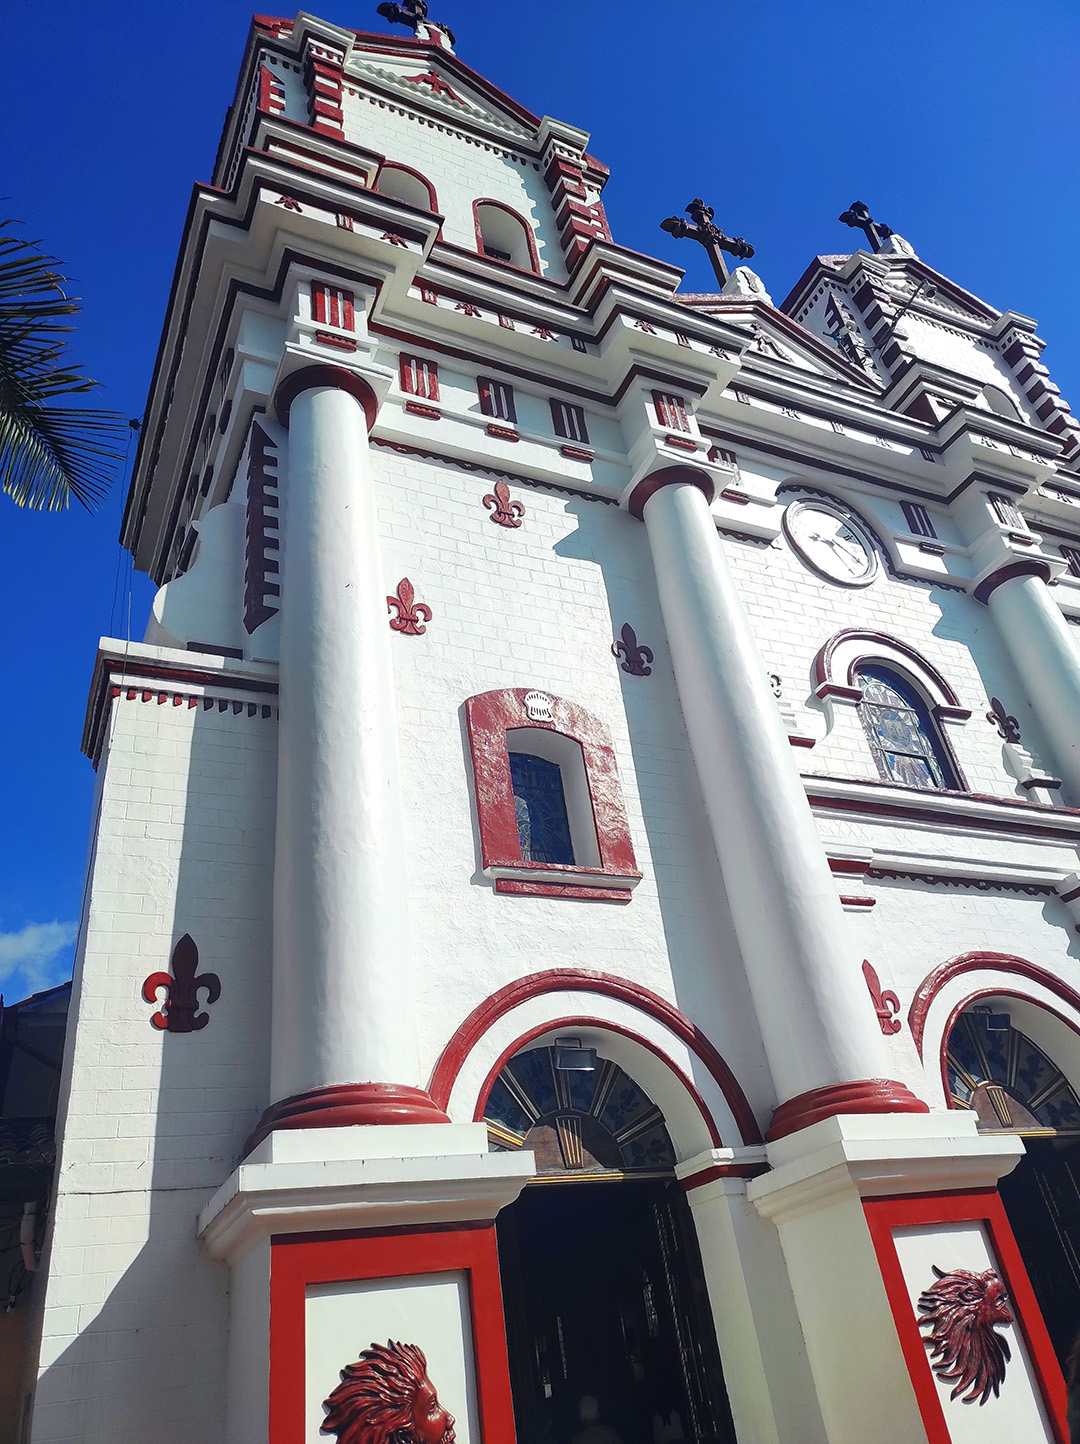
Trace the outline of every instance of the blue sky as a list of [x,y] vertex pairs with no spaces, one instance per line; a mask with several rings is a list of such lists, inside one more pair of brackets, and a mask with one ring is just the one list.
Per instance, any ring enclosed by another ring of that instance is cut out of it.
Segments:
[[[911,241],[923,259],[994,305],[1040,318],[1051,374],[1080,407],[1080,290],[1073,278],[1078,230],[1080,9],[1073,0],[908,0],[902,4],[771,0],[705,5],[573,0],[497,6],[489,0],[432,0],[432,14],[457,30],[459,56],[526,105],[591,130],[591,151],[612,168],[605,200],[616,240],[686,267],[689,291],[713,288],[703,253],[658,231],[658,222],[699,193],[715,206],[718,222],[756,245],[755,268],[779,301],[815,254],[851,249],[854,237],[835,218],[856,198]],[[65,264],[85,307],[72,355],[105,384],[101,403],[138,417],[143,407],[191,185],[209,174],[252,12],[235,0],[156,6],[117,0],[99,7],[13,0],[5,26],[3,207]],[[126,564],[116,541],[122,497],[119,485],[97,515],[30,516],[0,497],[0,988],[10,1000],[68,975],[80,905],[94,785],[78,743],[98,636],[141,634],[153,589]],[[338,24],[385,30],[372,0],[320,10]]]

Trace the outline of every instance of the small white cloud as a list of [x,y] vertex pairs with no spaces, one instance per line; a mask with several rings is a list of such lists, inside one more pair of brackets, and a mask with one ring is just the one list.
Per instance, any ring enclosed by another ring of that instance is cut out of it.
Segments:
[[74,942],[78,930],[76,922],[64,923],[55,920],[48,923],[30,924],[17,931],[0,932],[0,984],[10,1003],[27,994],[57,985],[70,975],[70,960],[59,956]]

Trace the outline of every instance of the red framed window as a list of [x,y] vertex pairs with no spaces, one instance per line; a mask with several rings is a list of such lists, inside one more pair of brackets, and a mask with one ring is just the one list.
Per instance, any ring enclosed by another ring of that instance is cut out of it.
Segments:
[[312,282],[312,306],[314,319],[317,324],[330,326],[351,331],[355,329],[355,314],[354,297],[353,292],[321,282]]
[[482,413],[489,417],[516,424],[517,420],[513,389],[509,384],[490,378],[479,377],[477,381],[479,399]]
[[426,400],[439,401],[438,367],[435,362],[423,358],[401,354],[400,359],[400,384],[403,392]]
[[676,395],[654,391],[652,397],[657,419],[658,425],[668,430],[687,432],[691,429],[685,406],[684,398]]
[[554,429],[557,435],[569,441],[589,445],[589,438],[584,411],[580,406],[553,398],[549,402]]
[[909,528],[912,534],[935,540],[937,535],[931,518],[926,507],[919,503],[905,500],[900,503]]

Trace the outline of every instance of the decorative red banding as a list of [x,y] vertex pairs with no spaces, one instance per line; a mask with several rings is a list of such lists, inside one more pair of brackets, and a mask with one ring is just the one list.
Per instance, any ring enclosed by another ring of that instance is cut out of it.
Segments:
[[768,1163],[762,1161],[753,1163],[745,1163],[733,1162],[725,1164],[716,1164],[708,1166],[679,1180],[681,1187],[686,1193],[721,1178],[728,1178],[746,1180],[760,1176],[769,1171]]
[[432,1074],[429,1092],[437,1107],[445,1109],[461,1067],[480,1039],[501,1017],[530,999],[555,992],[592,992],[624,1002],[663,1025],[698,1057],[722,1092],[739,1129],[743,1144],[757,1144],[763,1141],[754,1113],[733,1072],[705,1034],[673,1005],[656,994],[628,980],[589,970],[562,968],[531,975],[508,984],[477,1006],[465,1019],[444,1048]]
[[267,1108],[253,1132],[245,1142],[242,1152],[244,1157],[271,1132],[280,1129],[317,1128],[385,1124],[428,1124],[449,1122],[449,1118],[424,1089],[387,1083],[370,1082],[366,1083],[327,1086],[285,1098]]
[[496,893],[566,898],[576,898],[580,900],[605,901],[627,903],[631,901],[631,891],[626,888],[606,888],[583,885],[528,881],[514,879],[498,878],[495,882]]
[[639,520],[643,519],[645,503],[658,491],[667,486],[685,484],[693,485],[703,492],[710,504],[715,496],[715,483],[708,473],[693,467],[683,465],[664,467],[644,478],[635,486],[627,502],[628,511]]
[[954,978],[970,971],[987,970],[1021,976],[1044,987],[1063,1001],[1080,1017],[1080,995],[1055,975],[1047,970],[1016,956],[981,951],[962,954],[940,965],[926,977],[915,992],[908,1014],[908,1025],[920,1057],[923,1053],[923,1038],[928,1012],[937,994]]
[[839,1115],[890,1113],[928,1113],[930,1106],[899,1081],[885,1079],[865,1079],[814,1089],[786,1101],[775,1112],[766,1135],[767,1141],[775,1141],[823,1119]]
[[291,406],[297,396],[306,390],[331,387],[343,390],[354,397],[364,409],[369,431],[374,426],[378,407],[378,400],[374,391],[366,381],[355,373],[344,368],[326,364],[317,364],[302,368],[286,376],[278,387],[273,399],[273,407],[280,423],[287,428]]
[[432,420],[442,420],[442,413],[438,408],[415,400],[405,400],[404,409],[407,413],[420,416]]
[[1044,560],[1032,557],[1016,560],[1005,565],[978,584],[973,593],[975,600],[985,604],[992,593],[1002,584],[1017,577],[1030,575],[1038,577],[1046,584],[1050,581],[1052,574],[1049,564]]

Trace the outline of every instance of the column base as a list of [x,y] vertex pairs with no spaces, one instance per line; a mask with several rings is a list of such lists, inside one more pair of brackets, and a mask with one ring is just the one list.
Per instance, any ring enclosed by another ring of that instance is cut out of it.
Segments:
[[886,1079],[865,1079],[808,1091],[781,1104],[774,1114],[766,1138],[770,1143],[827,1118],[848,1114],[929,1113],[929,1106],[902,1083]]
[[374,1082],[359,1084],[336,1085],[312,1090],[285,1098],[267,1108],[258,1124],[243,1146],[244,1158],[274,1130],[384,1125],[449,1123],[449,1119],[424,1090],[411,1086]]

